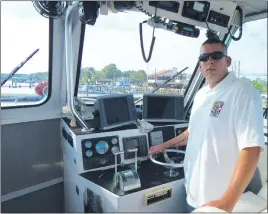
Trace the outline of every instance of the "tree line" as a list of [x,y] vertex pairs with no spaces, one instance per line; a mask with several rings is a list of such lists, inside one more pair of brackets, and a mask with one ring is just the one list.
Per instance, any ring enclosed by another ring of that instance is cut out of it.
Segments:
[[251,81],[251,83],[253,86],[254,87],[258,90],[262,92],[267,92],[268,87],[267,85],[267,81],[266,81],[262,79],[259,79]]
[[[135,81],[133,82],[143,83],[147,81],[147,76],[145,71],[143,70],[136,70],[138,71],[132,70],[122,71],[116,67],[117,66],[113,63],[107,65],[102,69],[98,71],[96,70],[92,67],[85,67],[81,69],[80,78],[80,84],[94,83],[97,79],[113,79],[117,80],[119,78],[123,78],[126,80],[131,79]],[[35,72],[37,73],[25,74],[16,74],[10,79],[14,80],[18,79],[27,81],[28,82],[37,82],[48,81],[48,72]],[[251,81],[252,80],[248,79],[254,87],[258,90],[262,92],[267,92],[267,80],[261,79],[259,77],[259,79]],[[1,75],[1,79],[5,79],[8,75],[9,74],[3,73]]]
[[130,79],[131,79],[135,82],[139,82],[141,83],[147,81],[147,76],[145,71],[143,70],[136,70],[138,71],[133,70],[121,71],[121,70],[117,68],[115,64],[111,63],[106,66],[102,69],[98,71],[96,70],[92,67],[85,67],[81,69],[80,78],[80,84],[86,84],[90,82],[94,82],[98,79],[113,79],[115,80],[119,78],[124,78],[125,80]]

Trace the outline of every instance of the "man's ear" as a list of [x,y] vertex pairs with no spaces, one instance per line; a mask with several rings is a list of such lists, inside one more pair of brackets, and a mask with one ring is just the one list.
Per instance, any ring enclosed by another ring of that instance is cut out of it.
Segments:
[[226,58],[227,62],[227,67],[230,67],[232,63],[232,61],[231,57],[227,56],[227,60]]

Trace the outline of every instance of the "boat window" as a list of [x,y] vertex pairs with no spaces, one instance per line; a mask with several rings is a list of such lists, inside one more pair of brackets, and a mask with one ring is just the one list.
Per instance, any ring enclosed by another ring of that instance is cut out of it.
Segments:
[[[249,81],[261,94],[264,107],[267,107],[267,18],[259,20],[248,22],[243,25],[243,34],[241,40],[237,41],[232,41],[229,48],[228,53],[232,58],[232,65],[230,70],[234,72],[238,78],[243,78]],[[236,31],[235,37],[237,37],[240,31]]]
[[[206,29],[200,29],[200,34],[198,38],[193,38],[180,35],[156,27],[154,35],[156,37],[151,59],[148,64],[143,60],[140,43],[139,27],[139,23],[150,18],[143,13],[131,12],[124,13],[110,14],[107,16],[99,16],[94,26],[87,25],[85,31],[84,42],[80,66],[81,70],[78,89],[78,97],[83,97],[94,98],[106,94],[121,94],[132,93],[137,99],[145,93],[150,93],[158,86],[178,72],[186,67],[190,67],[180,75],[163,87],[162,86],[156,93],[167,94],[183,94],[194,71],[198,59],[200,46],[206,39]],[[145,56],[148,57],[152,36],[153,28],[146,24],[143,24],[143,40],[145,52]]]
[[48,82],[49,76],[49,20],[41,16],[35,9],[31,1],[2,1],[1,4],[1,81],[1,107],[4,108],[40,105],[48,100],[49,88]]

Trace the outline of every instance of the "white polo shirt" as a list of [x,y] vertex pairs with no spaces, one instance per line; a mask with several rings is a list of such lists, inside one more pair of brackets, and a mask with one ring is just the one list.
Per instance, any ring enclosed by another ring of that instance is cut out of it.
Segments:
[[189,124],[189,130],[190,134],[188,140],[184,164],[185,178],[185,182],[188,204],[196,208],[210,201],[220,199],[227,189],[241,150],[247,147],[259,146],[264,149],[264,138],[262,113],[263,113],[260,93],[244,80],[236,78],[231,71],[217,86],[211,89],[208,85],[199,90],[195,97],[191,113]]

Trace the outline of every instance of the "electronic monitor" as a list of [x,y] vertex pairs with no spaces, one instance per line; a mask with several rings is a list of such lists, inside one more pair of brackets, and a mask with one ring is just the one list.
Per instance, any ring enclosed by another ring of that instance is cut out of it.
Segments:
[[149,122],[180,122],[184,121],[184,97],[181,95],[172,95],[152,94],[147,94],[143,96],[143,119]]
[[133,124],[137,119],[136,109],[134,101],[134,98],[132,94],[128,94],[126,95],[109,95],[99,96],[95,102],[94,103],[94,107],[95,111],[98,111],[99,119],[99,127],[97,127],[101,130],[105,130],[114,128],[126,125]]
[[126,137],[122,138],[123,143],[124,157],[125,160],[134,159],[135,155],[133,152],[129,152],[127,151],[133,149],[138,148],[137,155],[138,159],[140,157],[144,157],[148,155],[148,151],[147,140],[145,135],[140,135],[142,136]]

